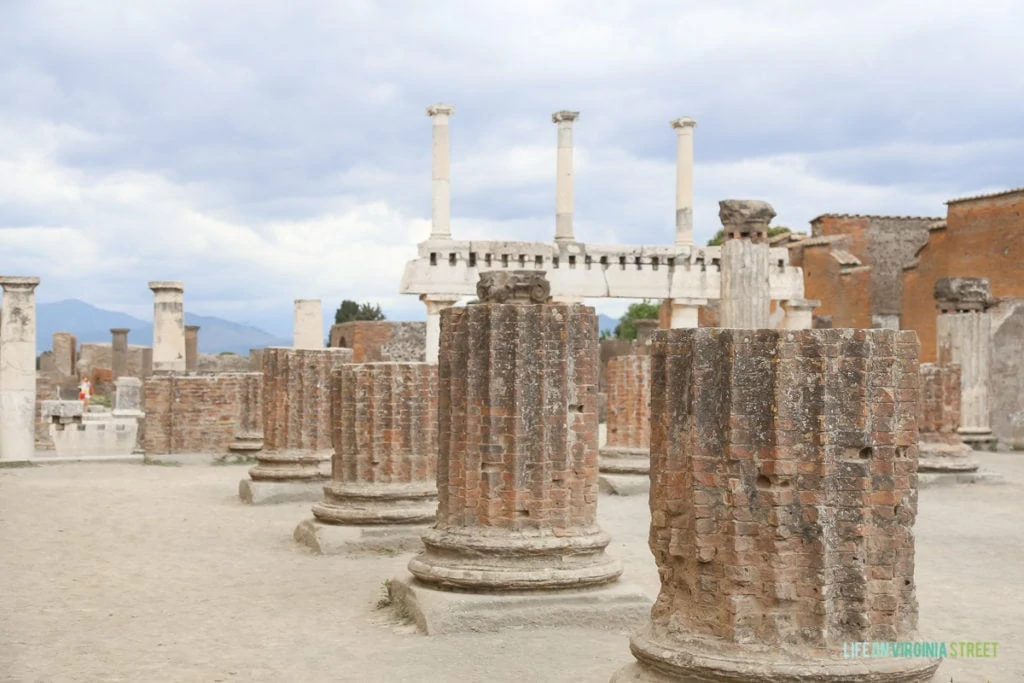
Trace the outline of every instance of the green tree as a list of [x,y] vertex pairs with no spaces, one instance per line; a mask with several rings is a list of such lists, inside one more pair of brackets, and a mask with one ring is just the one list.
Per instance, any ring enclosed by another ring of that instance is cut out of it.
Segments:
[[[769,227],[767,235],[768,234],[769,239],[784,233],[787,234],[792,232],[790,228],[783,226],[776,226],[774,227]],[[707,246],[718,246],[723,243],[725,234],[723,229],[721,229],[708,241]]]
[[614,337],[622,339],[635,340],[637,337],[636,320],[652,319],[659,320],[660,305],[645,299],[643,302],[631,304],[620,320],[614,331]]
[[373,304],[366,302],[360,304],[351,300],[343,300],[335,313],[335,324],[353,321],[377,321],[386,319],[379,305]]

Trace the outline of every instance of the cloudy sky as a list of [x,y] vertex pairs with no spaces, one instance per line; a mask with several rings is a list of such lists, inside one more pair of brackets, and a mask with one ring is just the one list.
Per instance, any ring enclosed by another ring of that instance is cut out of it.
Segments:
[[[40,302],[71,298],[149,318],[152,308],[149,279],[183,279],[188,311],[256,324],[278,334],[290,335],[292,299],[323,298],[328,317],[342,298],[378,301],[394,319],[423,319],[423,304],[397,292],[403,266],[430,229],[430,125],[424,107],[438,101],[456,105],[452,126],[452,226],[456,238],[552,239],[556,129],[549,114],[563,108],[582,112],[576,127],[576,236],[584,242],[669,243],[674,233],[674,138],[668,120],[684,115],[696,118],[695,234],[702,243],[716,231],[719,198],[760,198],[773,203],[778,223],[806,231],[809,219],[826,211],[943,216],[948,198],[1024,185],[1024,4],[1017,0],[954,3],[930,0],[844,3],[809,0],[620,1],[272,0],[0,0],[0,272],[41,275]],[[605,301],[598,309],[617,316],[626,303]]]

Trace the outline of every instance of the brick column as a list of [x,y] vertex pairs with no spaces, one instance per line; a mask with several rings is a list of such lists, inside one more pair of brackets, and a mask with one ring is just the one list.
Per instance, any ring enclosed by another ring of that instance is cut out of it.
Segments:
[[677,163],[676,186],[676,234],[675,245],[680,246],[693,246],[693,162],[694,158],[693,143],[693,135],[696,122],[693,118],[683,117],[670,122],[671,127],[677,131]]
[[970,456],[973,449],[962,441],[958,433],[961,411],[961,372],[959,366],[952,365],[920,364],[921,395],[919,419],[919,472],[970,472],[978,469],[979,463]]
[[36,316],[35,289],[41,281],[38,277],[1,276],[0,282],[3,292],[2,312],[0,312],[0,395],[0,461],[25,461],[35,457],[36,379]]
[[294,304],[293,347],[297,349],[317,350],[325,347],[324,341],[323,316],[321,300],[303,299],[295,299]]
[[233,442],[229,447],[229,452],[241,459],[253,458],[256,452],[262,450],[264,444],[263,433],[263,410],[262,406],[264,377],[262,372],[251,372],[245,374],[240,392],[240,399],[238,425]]
[[115,381],[120,377],[127,375],[128,361],[128,340],[129,328],[111,328],[110,331],[112,336],[111,349],[111,364],[112,374]]
[[185,341],[184,324],[183,283],[176,281],[152,281],[148,286],[154,293],[152,370],[153,374],[164,373],[185,373]]
[[650,444],[650,414],[649,410],[651,359],[647,353],[619,356],[609,360],[607,366],[607,439],[600,451],[601,488],[605,491],[622,495],[645,491],[649,488]]
[[73,334],[66,332],[55,332],[52,336],[52,346],[56,369],[63,377],[72,377],[76,376],[77,368],[77,340]]
[[420,536],[428,524],[434,521],[437,505],[436,467],[437,455],[437,365],[424,363],[363,363],[343,366],[332,374],[331,409],[332,439],[334,449],[331,480],[323,487],[324,499],[312,507],[314,519],[303,522],[295,531],[296,540],[323,554],[365,547],[385,547],[395,550],[418,550],[421,546]]
[[768,328],[770,308],[768,223],[777,214],[768,202],[752,200],[720,200],[720,217],[726,235],[721,248],[720,270],[721,276],[721,328],[760,329]]
[[574,209],[574,172],[573,123],[579,118],[579,112],[563,111],[552,114],[552,122],[557,124],[556,191],[556,224],[555,237],[556,241],[574,241],[573,213]]
[[[541,271],[502,271],[483,273],[477,288],[480,303],[442,311],[438,412],[438,505],[436,525],[422,536],[426,550],[411,560],[408,567],[418,584],[402,579],[392,582],[401,600],[428,634],[460,629],[456,622],[469,610],[475,614],[467,621],[479,624],[488,619],[465,601],[462,592],[513,593],[501,603],[502,618],[514,620],[517,609],[538,610],[538,594],[578,593],[572,590],[615,583],[623,570],[620,563],[604,553],[611,537],[598,527],[597,412],[598,350],[597,320],[592,307],[545,303],[551,290]],[[565,597],[540,608],[552,623],[569,623],[604,600],[599,588],[581,605]],[[645,601],[624,602],[631,619],[645,612]],[[514,597],[520,591],[532,591],[530,598]],[[585,624],[595,621],[594,612],[587,612]],[[602,612],[613,623],[616,615]]]
[[198,372],[198,334],[201,327],[188,324],[185,328],[185,361],[186,371],[192,373]]
[[937,356],[939,364],[955,364],[961,367],[961,388],[962,396],[960,433],[964,442],[979,447],[991,447],[995,441],[990,425],[989,388],[991,329],[991,317],[988,310],[992,304],[989,282],[986,278],[962,277],[938,278],[934,290],[939,314],[937,318]]
[[917,634],[913,526],[917,509],[918,342],[915,333],[884,330],[726,330],[713,328],[656,332],[652,360],[651,513],[650,545],[661,577],[661,591],[646,628],[632,638],[631,650],[638,661],[618,672],[611,681],[927,681],[939,665],[940,659],[844,658],[844,643],[872,641],[913,641]]
[[430,239],[451,240],[450,218],[451,214],[450,157],[449,118],[455,112],[454,106],[440,103],[427,107],[427,113],[432,119],[432,223]]

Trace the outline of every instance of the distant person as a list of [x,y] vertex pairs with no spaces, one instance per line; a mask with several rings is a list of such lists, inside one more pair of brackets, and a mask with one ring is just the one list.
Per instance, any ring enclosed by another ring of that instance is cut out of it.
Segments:
[[80,390],[78,398],[84,403],[83,411],[88,413],[89,407],[89,403],[91,395],[91,384],[87,376],[83,375],[79,387]]

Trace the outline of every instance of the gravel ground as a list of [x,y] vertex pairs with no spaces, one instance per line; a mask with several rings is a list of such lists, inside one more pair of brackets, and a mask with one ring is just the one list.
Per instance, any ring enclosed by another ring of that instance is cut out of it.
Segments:
[[[237,481],[245,475],[245,466],[211,466],[204,461],[177,467],[131,464],[69,464],[0,471],[0,680],[21,683],[83,681],[179,682],[250,681],[428,681],[604,681],[630,658],[627,635],[585,630],[521,631],[427,638],[376,607],[385,578],[403,573],[408,556],[314,557],[291,539],[293,528],[309,515],[308,504],[248,507],[236,499]],[[988,469],[1006,474],[1008,485],[929,489],[920,493],[917,571],[922,639],[999,641],[998,658],[985,660],[947,660],[939,670],[938,681],[1024,681],[1024,457],[1019,454],[979,454]],[[610,550],[625,561],[625,579],[656,595],[659,578],[645,542],[649,517],[646,497],[601,497],[601,524],[615,536]]]

